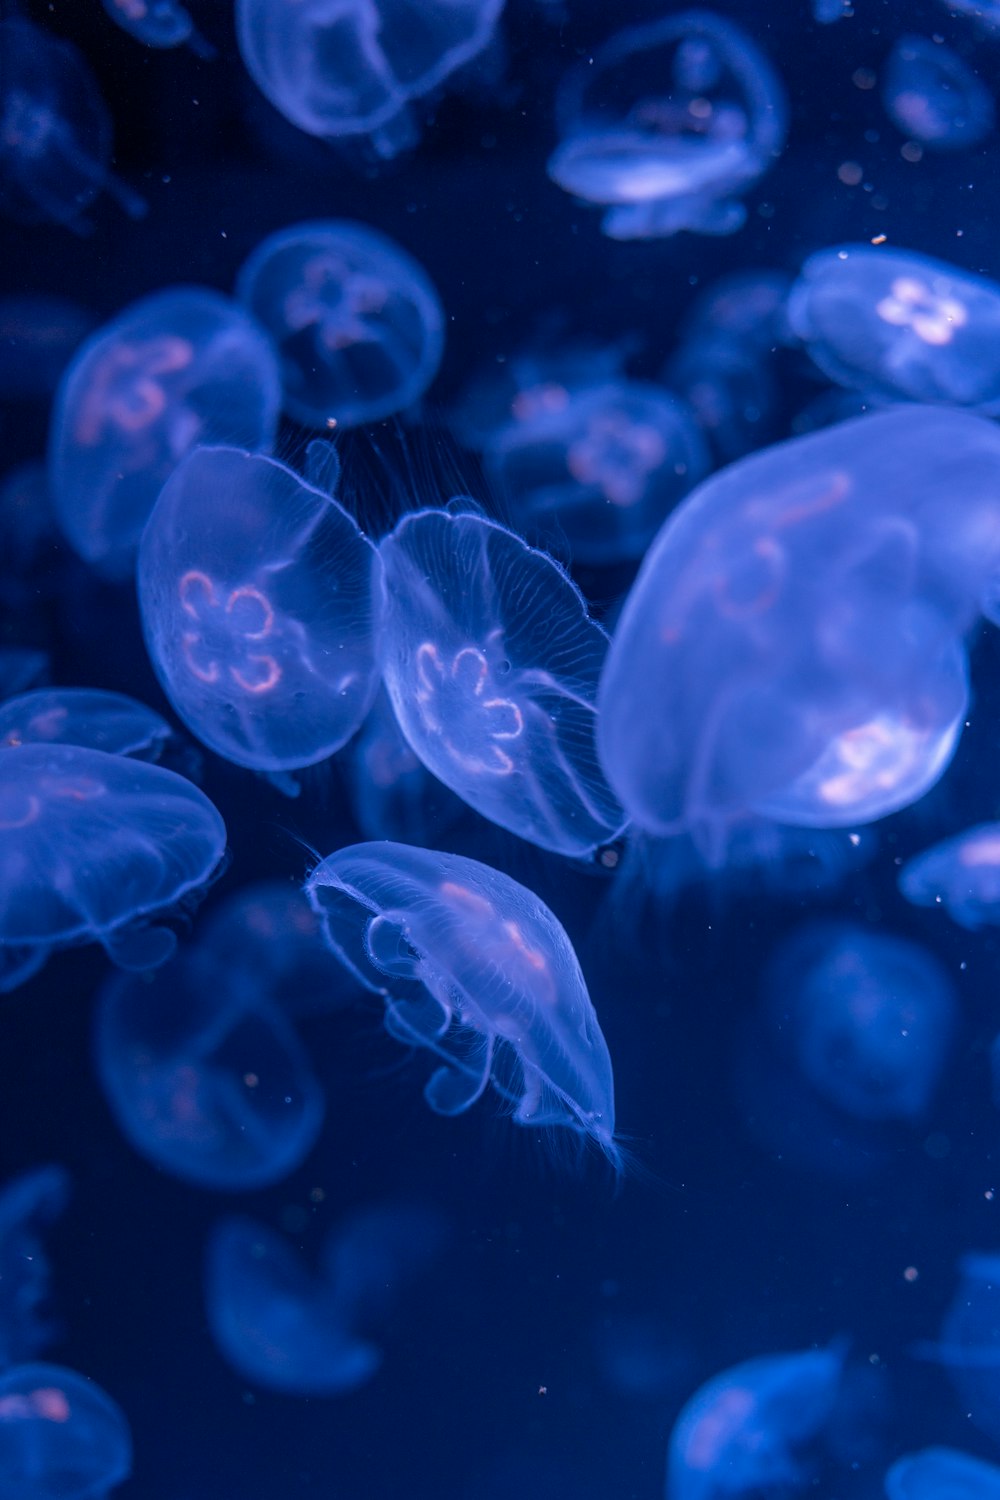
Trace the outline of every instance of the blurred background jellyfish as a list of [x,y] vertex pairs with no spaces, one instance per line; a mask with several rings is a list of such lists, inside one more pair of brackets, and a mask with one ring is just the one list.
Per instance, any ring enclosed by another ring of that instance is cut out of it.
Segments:
[[64,375],[56,399],[49,440],[49,477],[59,525],[78,554],[105,574],[119,579],[130,575],[141,535],[161,488],[184,457],[198,444],[228,442],[253,450],[271,449],[280,409],[280,379],[272,346],[256,322],[236,303],[214,291],[197,287],[170,287],[128,306],[83,345]]
[[334,6],[324,0],[236,0],[237,38],[241,57],[256,86],[285,118],[308,134],[332,141],[362,141],[379,158],[390,158],[415,145],[419,134],[412,106],[439,91],[457,71],[474,60],[491,43],[504,0],[350,0]]
[[216,56],[215,48],[196,29],[189,11],[176,0],[102,0],[105,11],[124,31],[147,46],[159,49],[168,49],[185,44],[200,58],[210,60]]
[[324,761],[350,738],[365,719],[378,685],[375,645],[379,556],[349,515],[331,496],[312,487],[279,462],[236,449],[200,447],[181,463],[159,495],[141,544],[137,580],[144,632],[152,664],[178,714],[201,741],[231,762],[265,772],[283,772]]
[[903,35],[895,40],[883,73],[882,93],[885,110],[899,131],[933,149],[943,151],[962,150],[980,143],[995,130],[995,109],[992,96],[974,71],[938,38],[933,40],[914,35]]
[[1000,413],[1000,284],[914,251],[889,251],[862,244],[821,250],[807,259],[788,299],[789,324],[821,371],[838,384],[881,399],[933,402],[974,408],[988,414]]
[[12,748],[27,744],[59,744],[74,745],[155,762],[172,736],[171,728],[161,716],[143,704],[123,694],[83,688],[40,688],[0,701],[0,748]]
[[443,1220],[431,1210],[401,1203],[366,1208],[352,1214],[328,1235],[317,1273],[312,1273],[279,1235],[245,1217],[222,1220],[211,1233],[206,1260],[205,1291],[210,1330],[222,1355],[240,1377],[266,1389],[302,1396],[337,1396],[359,1388],[375,1375],[383,1359],[381,1343],[407,1282],[418,1278],[441,1251],[445,1234]]
[[942,1321],[940,1341],[919,1343],[913,1352],[944,1367],[957,1395],[964,1416],[995,1441],[1000,1440],[1000,1255],[992,1252],[971,1252],[961,1256],[958,1263],[959,1284]]
[[236,293],[272,337],[280,356],[285,412],[303,426],[317,428],[348,427],[371,422],[411,407],[434,380],[443,352],[444,315],[440,300],[424,269],[400,246],[371,227],[346,220],[323,220],[295,225],[271,235],[259,244],[240,271]]
[[914,905],[924,907],[943,906],[953,920],[970,931],[975,931],[986,925],[1000,925],[1000,823],[979,824],[941,841],[907,861],[899,875],[899,888],[904,897]]
[[26,1363],[0,1372],[0,1491],[6,1500],[100,1500],[129,1477],[132,1461],[132,1440],[127,1420],[116,1402],[93,1381],[65,1368],[46,1363]]
[[381,689],[361,730],[345,749],[342,765],[352,812],[365,839],[384,839],[425,846],[434,845],[445,830],[454,826],[467,811],[467,806],[453,791],[429,771],[402,734],[385,690]]
[[903,1456],[894,1462],[885,1476],[885,1493],[889,1500],[995,1500],[1000,1494],[1000,1468],[980,1458],[951,1448],[931,1447]]
[[570,940],[550,909],[525,887],[476,860],[387,842],[355,845],[328,856],[309,877],[305,887],[332,950],[365,987],[384,998],[386,1028],[398,1041],[430,1051],[440,1063],[423,1092],[436,1114],[462,1114],[492,1085],[520,1126],[566,1128],[597,1145],[617,1171],[622,1157],[614,1138],[614,1098],[611,1059]]
[[70,1197],[70,1174],[61,1166],[51,1165],[28,1170],[4,1184],[0,1192],[0,1370],[36,1357],[58,1336],[59,1329],[50,1316],[50,1264],[42,1233],[63,1215]]
[[684,230],[724,236],[741,228],[747,216],[741,197],[765,171],[784,146],[787,109],[782,83],[752,39],[737,26],[708,11],[690,10],[619,32],[564,78],[557,102],[560,143],[547,164],[550,177],[561,187],[584,201],[608,206],[601,227],[613,240],[666,237]]

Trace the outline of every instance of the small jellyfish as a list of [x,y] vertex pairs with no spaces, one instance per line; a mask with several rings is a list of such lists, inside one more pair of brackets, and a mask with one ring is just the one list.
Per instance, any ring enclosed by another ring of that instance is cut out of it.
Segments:
[[384,604],[380,647],[383,677],[398,723],[411,748],[435,775],[482,815],[546,849],[584,857],[618,836],[625,819],[598,765],[595,747],[597,682],[607,647],[607,636],[589,617],[580,591],[548,556],[527,546],[516,535],[476,514],[429,510],[409,514],[379,545],[384,568]]
[[676,1420],[669,1442],[666,1500],[711,1500],[715,1497],[762,1494],[808,1487],[811,1471],[804,1451],[819,1435],[832,1415],[843,1371],[843,1352],[837,1345],[801,1352],[756,1357],[715,1375],[691,1397]]
[[883,100],[886,111],[899,130],[933,149],[944,151],[960,150],[976,145],[992,133],[995,125],[995,110],[991,94],[969,66],[941,42],[912,35],[905,35],[896,39],[886,64],[883,80]]
[[59,744],[74,745],[149,761],[157,761],[172,733],[169,725],[154,711],[136,700],[119,693],[83,688],[41,688],[0,702],[0,750],[27,744]]
[[351,846],[326,858],[309,877],[305,887],[331,947],[360,982],[384,999],[386,1029],[401,1042],[430,1051],[440,1062],[424,1090],[426,1102],[437,1114],[456,1115],[466,1111],[491,1084],[520,1126],[565,1128],[596,1144],[618,1171],[622,1155],[614,1137],[614,1098],[611,1059],[572,946],[555,916],[530,890],[476,860],[386,842]]
[[216,56],[216,50],[196,29],[188,10],[176,0],[102,0],[105,11],[125,32],[144,44],[157,49],[168,49],[186,44],[200,58],[210,60]]
[[237,43],[246,69],[267,100],[289,121],[308,134],[332,141],[364,140],[376,157],[390,158],[415,144],[418,136],[412,106],[439,91],[452,75],[476,58],[491,41],[505,0],[361,0],[345,0],[332,6],[329,0],[236,0]]
[[132,1442],[127,1420],[116,1402],[94,1382],[64,1367],[43,1363],[27,1363],[0,1372],[0,1492],[6,1500],[102,1500],[130,1475],[132,1459]]
[[732,234],[744,224],[747,212],[740,199],[780,153],[785,140],[787,108],[782,83],[749,36],[737,26],[707,11],[691,10],[619,32],[564,78],[558,102],[561,142],[548,164],[549,176],[561,187],[584,201],[609,206],[601,227],[611,239],[664,238],[682,230],[715,235]]
[[84,213],[102,191],[110,193],[129,216],[142,216],[146,203],[108,170],[112,139],[110,118],[94,78],[78,50],[68,42],[58,39],[16,15],[0,21],[0,70],[4,79],[0,97],[0,210],[15,221],[30,224],[53,222],[82,234],[91,230]]
[[140,970],[160,964],[174,951],[175,937],[155,920],[201,890],[217,869],[225,851],[226,829],[213,804],[187,780],[160,767],[91,749],[59,744],[29,744],[0,750],[0,992],[13,987],[41,967],[52,949],[97,941],[121,967]]
[[303,426],[317,428],[349,427],[372,422],[412,406],[433,381],[442,357],[444,316],[439,297],[422,267],[395,242],[365,225],[342,219],[299,223],[262,240],[239,272],[237,295],[270,334],[280,355],[285,412]]
[[254,450],[271,449],[280,409],[280,383],[274,352],[264,332],[238,304],[214,291],[196,287],[172,287],[130,305],[84,344],[63,377],[56,399],[49,438],[49,476],[58,522],[70,543],[83,559],[113,578],[129,577],[142,532],[161,488],[184,457],[197,445],[226,442]]
[[885,1477],[885,1493],[889,1500],[1000,1500],[1000,1467],[955,1449],[940,1447],[931,1447],[901,1457],[892,1464]]
[[428,770],[402,734],[384,689],[380,691],[364,725],[344,752],[343,769],[354,819],[366,839],[385,839],[428,847],[438,842],[438,836],[457,822],[466,811],[466,804]]
[[958,1263],[959,1285],[943,1320],[940,1341],[918,1343],[913,1353],[944,1366],[960,1401],[963,1416],[995,1441],[1000,1440],[1000,1255],[990,1252],[971,1252],[961,1256]]
[[805,262],[788,302],[789,324],[821,371],[838,384],[877,398],[929,402],[974,408],[988,414],[1000,414],[1000,284],[917,252],[884,250],[863,245],[848,245],[817,252]]
[[899,875],[899,888],[904,897],[914,905],[925,907],[943,906],[954,921],[973,932],[984,926],[1000,924],[1000,823],[986,823],[968,829],[935,845],[907,861]]
[[720,338],[762,354],[773,352],[776,346],[788,342],[785,309],[793,280],[783,272],[768,270],[749,270],[730,273],[711,282],[696,296],[683,321],[681,336],[683,341]]
[[159,496],[142,540],[136,577],[144,632],[152,663],[177,713],[202,742],[234,763],[265,772],[285,771],[318,763],[337,751],[361,725],[375,696],[379,677],[375,657],[377,553],[342,506],[276,461],[232,448],[199,447],[178,466]]
[[50,1165],[23,1172],[0,1189],[0,1370],[32,1358],[42,1352],[60,1333],[49,1317],[50,1267],[41,1232],[60,1218],[66,1208],[70,1191],[69,1173],[60,1166]]

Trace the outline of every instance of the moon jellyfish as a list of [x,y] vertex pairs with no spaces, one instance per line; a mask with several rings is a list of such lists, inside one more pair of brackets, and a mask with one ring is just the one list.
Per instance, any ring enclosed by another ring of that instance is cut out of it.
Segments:
[[810,357],[829,379],[878,399],[932,402],[975,408],[989,414],[1000,413],[1000,284],[913,251],[886,251],[861,244],[819,251],[806,261],[789,297],[788,316],[792,330],[806,344]]
[[914,905],[925,907],[943,906],[954,921],[973,932],[984,926],[1000,924],[1000,823],[985,823],[943,840],[907,861],[899,875],[899,888],[904,897]]
[[0,992],[12,988],[39,969],[53,949],[99,941],[116,964],[137,971],[163,963],[175,949],[174,934],[155,921],[205,886],[223,858],[226,840],[224,823],[211,802],[193,784],[160,767],[87,748],[58,744],[29,744],[0,751]]
[[105,11],[126,33],[148,46],[159,49],[167,49],[186,44],[200,58],[210,60],[216,56],[215,49],[196,29],[189,13],[177,0],[102,0]]
[[549,176],[562,188],[587,202],[608,206],[601,228],[612,239],[664,238],[682,230],[722,236],[742,228],[747,213],[740,199],[779,154],[785,141],[787,108],[782,83],[746,32],[708,11],[691,10],[619,32],[566,76],[560,89],[558,107],[561,141],[548,163]]
[[383,1360],[381,1341],[406,1282],[417,1277],[440,1250],[445,1230],[438,1215],[412,1206],[389,1204],[356,1212],[328,1236],[317,1273],[310,1271],[280,1235],[246,1218],[230,1218],[217,1225],[210,1238],[206,1263],[206,1302],[210,1329],[221,1354],[241,1377],[261,1387],[294,1395],[334,1397],[359,1388],[373,1377]]
[[379,545],[385,571],[381,661],[384,682],[403,735],[427,768],[479,813],[542,847],[573,856],[585,856],[616,837],[625,820],[598,765],[595,746],[597,685],[608,637],[588,616],[581,593],[549,557],[530,548],[511,532],[475,514],[428,510],[409,514]]
[[959,56],[941,43],[913,35],[904,35],[896,40],[886,64],[883,81],[883,99],[886,111],[899,130],[933,149],[945,151],[959,150],[976,145],[994,131],[995,111],[991,93]]
[[305,427],[353,426],[370,423],[411,406],[433,382],[443,351],[444,315],[438,294],[421,266],[396,243],[368,226],[346,220],[324,220],[298,224],[262,240],[241,269],[236,293],[267,330],[280,353],[285,412]]
[[198,448],[180,464],[160,494],[141,543],[137,581],[144,633],[154,669],[178,714],[201,741],[231,762],[268,773],[299,768],[325,760],[352,736],[368,712],[379,683],[375,655],[377,553],[342,506],[276,461],[230,448]]
[[25,1171],[5,1184],[0,1192],[0,1370],[38,1355],[58,1336],[59,1330],[49,1318],[50,1266],[41,1233],[62,1216],[70,1195],[69,1173],[60,1166],[51,1165]]
[[940,1342],[919,1343],[913,1353],[940,1364],[945,1368],[959,1398],[963,1415],[996,1442],[1000,1438],[1000,1255],[990,1252],[973,1252],[961,1256],[958,1263],[959,1285],[942,1323]]
[[941,1447],[930,1447],[899,1458],[892,1465],[885,1476],[885,1493],[889,1500],[997,1500],[1000,1495],[1000,1467],[958,1450]]
[[569,938],[550,910],[528,889],[476,860],[386,842],[356,845],[331,854],[310,876],[305,887],[331,948],[364,986],[383,997],[387,1031],[401,1042],[430,1051],[439,1063],[424,1091],[429,1108],[442,1115],[463,1114],[491,1084],[520,1126],[566,1128],[597,1145],[618,1171],[622,1156],[614,1138],[614,1103],[611,1059]]
[[678,1416],[669,1441],[666,1500],[708,1500],[717,1496],[753,1495],[809,1486],[811,1470],[803,1453],[831,1418],[841,1380],[844,1352],[836,1346],[789,1354],[768,1355],[750,1359],[714,1376],[691,1397]]
[[128,1424],[119,1406],[96,1383],[68,1369],[47,1363],[28,1363],[0,1372],[0,1491],[6,1500],[102,1500],[131,1474],[132,1446]]
[[74,745],[155,762],[172,735],[170,727],[159,715],[145,705],[123,694],[83,688],[42,688],[0,702],[0,750],[28,744],[59,744]]
[[64,375],[57,395],[49,440],[49,477],[59,525],[79,556],[111,577],[130,575],[140,537],[160,490],[182,459],[198,444],[228,442],[254,450],[271,448],[280,409],[280,384],[273,350],[262,330],[238,304],[211,290],[195,287],[173,287],[132,304],[87,340]]
[[415,144],[419,134],[413,118],[413,104],[440,90],[449,77],[476,58],[491,42],[504,0],[346,0],[335,5],[318,0],[236,0],[237,38],[241,57],[256,86],[285,118],[308,134],[332,141],[363,139],[377,157],[390,158]]

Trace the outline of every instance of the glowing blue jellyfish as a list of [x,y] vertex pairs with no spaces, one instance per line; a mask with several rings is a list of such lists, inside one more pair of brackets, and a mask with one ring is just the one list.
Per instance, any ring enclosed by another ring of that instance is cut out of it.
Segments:
[[261,1387],[294,1395],[336,1397],[366,1384],[378,1370],[384,1356],[379,1342],[406,1282],[418,1276],[441,1249],[444,1224],[431,1211],[400,1204],[361,1210],[335,1229],[325,1244],[318,1273],[312,1273],[278,1234],[246,1218],[226,1219],[216,1226],[209,1242],[206,1265],[206,1302],[210,1329],[221,1354],[241,1377]]
[[127,33],[146,45],[159,49],[168,49],[187,44],[198,57],[211,60],[216,55],[215,49],[196,29],[189,13],[177,0],[102,0],[105,12]]
[[994,131],[995,111],[992,98],[987,88],[959,56],[941,43],[913,35],[905,35],[896,40],[886,64],[883,79],[883,100],[886,111],[899,130],[933,149],[945,151],[961,150],[977,144]]
[[196,736],[226,759],[257,770],[277,772],[319,763],[343,745],[362,723],[378,687],[374,640],[378,558],[345,509],[274,460],[235,449],[201,447],[182,462],[162,490],[141,542],[137,579],[144,631],[152,663],[176,711]]
[[556,564],[505,529],[475,514],[425,510],[406,516],[380,546],[386,581],[380,655],[384,681],[401,730],[417,755],[438,778],[484,816],[544,848],[575,856],[585,856],[616,837],[625,819],[598,765],[595,746],[597,682],[608,644],[603,630],[588,617],[582,596]]
[[59,1335],[49,1316],[50,1268],[41,1232],[61,1217],[67,1205],[70,1191],[69,1174],[64,1168],[52,1165],[28,1170],[5,1184],[0,1192],[0,1370],[34,1357]]
[[963,1416],[994,1440],[1000,1439],[1000,1255],[991,1252],[972,1252],[961,1256],[958,1263],[959,1285],[942,1322],[940,1342],[920,1343],[913,1352],[944,1366],[960,1401]]
[[968,693],[965,635],[977,616],[986,581],[998,573],[1000,502],[1000,434],[992,423],[966,413],[906,406],[781,444],[734,464],[693,492],[667,521],[649,552],[617,625],[599,693],[598,747],[607,776],[633,820],[658,835],[703,829],[711,835],[749,811],[785,824],[832,828],[873,821],[920,798],[947,768],[964,724]]
[[1000,284],[915,252],[882,250],[863,245],[849,245],[818,252],[806,261],[787,303],[790,326],[819,368],[837,384],[877,397],[935,402],[975,408],[991,415],[1000,412]]
[[305,886],[331,948],[361,983],[384,999],[386,1028],[396,1039],[431,1052],[440,1062],[425,1089],[425,1100],[436,1113],[455,1116],[467,1110],[491,1084],[510,1109],[515,1123],[531,1127],[561,1126],[596,1144],[618,1170],[621,1154],[615,1141],[612,1062],[572,946],[555,916],[530,890],[476,860],[386,842],[351,846],[327,857],[310,876]]
[[685,316],[682,328],[682,340],[690,341],[719,338],[763,354],[774,351],[775,347],[788,341],[785,311],[792,280],[785,273],[771,270],[736,271],[712,281],[695,298]]
[[885,1493],[889,1500],[1000,1500],[1000,1467],[955,1449],[933,1447],[903,1456],[893,1463],[885,1476]]
[[0,750],[27,744],[61,744],[82,746],[109,753],[156,762],[173,732],[159,714],[124,694],[83,688],[41,688],[0,702]]
[[140,970],[163,963],[175,949],[174,935],[155,921],[205,885],[223,858],[226,829],[212,802],[182,777],[156,766],[91,749],[59,744],[28,744],[0,752],[0,992],[14,987],[39,969],[53,949],[97,940],[119,966]]
[[740,199],[782,150],[786,132],[786,102],[781,82],[747,33],[709,11],[691,10],[618,33],[564,79],[558,102],[561,142],[548,163],[549,176],[563,189],[586,201],[609,206],[601,227],[612,239],[661,238],[683,230],[716,235],[732,234],[744,224],[747,212]]
[[453,74],[477,57],[491,42],[504,0],[348,0],[333,6],[324,0],[236,0],[237,41],[244,64],[259,89],[284,117],[309,134],[333,141],[364,140],[377,157],[390,158],[415,144],[419,134],[411,110],[416,102],[438,92]]
[[343,768],[354,818],[366,839],[386,839],[425,846],[433,845],[444,830],[454,825],[466,811],[465,805],[451,790],[430,773],[402,735],[385,691],[381,689],[364,725],[344,752]]
[[96,1383],[64,1367],[43,1363],[17,1365],[0,1373],[0,1491],[6,1500],[104,1500],[110,1491],[130,1476],[133,1446],[127,1420],[118,1405]]
[[81,557],[112,577],[126,577],[131,572],[140,537],[161,488],[182,459],[197,445],[225,441],[258,451],[272,447],[280,406],[280,385],[274,353],[265,334],[239,305],[211,290],[194,287],[174,287],[133,303],[84,344],[63,377],[56,401],[49,442],[49,478],[60,527]]
[[1000,823],[986,823],[968,829],[935,845],[907,861],[899,876],[899,887],[905,898],[915,905],[924,907],[943,906],[953,920],[969,930],[975,931],[983,926],[1000,924]]
[[949,978],[929,951],[907,940],[869,931],[850,923],[815,922],[796,930],[781,946],[773,962],[768,982],[771,1024],[785,1035],[786,1043],[808,1084],[839,1110],[856,1119],[874,1122],[915,1119],[927,1111],[948,1060],[957,1021],[957,1000]]
[[82,234],[90,231],[85,212],[102,190],[111,194],[130,217],[142,216],[146,203],[107,169],[112,141],[111,120],[94,78],[77,48],[14,15],[0,22],[0,53],[4,82],[0,102],[0,211],[17,221],[30,224],[54,222]]
[[444,314],[437,293],[421,266],[398,245],[370,227],[344,219],[298,223],[261,241],[240,271],[237,294],[272,337],[280,355],[285,411],[303,426],[322,428],[369,423],[409,407],[424,393],[437,372],[443,349]]
[[830,1420],[841,1380],[844,1352],[836,1346],[795,1353],[763,1356],[748,1360],[714,1376],[691,1397],[676,1420],[669,1442],[666,1500],[710,1500],[714,1497],[763,1494],[808,1486],[811,1472],[804,1453]]

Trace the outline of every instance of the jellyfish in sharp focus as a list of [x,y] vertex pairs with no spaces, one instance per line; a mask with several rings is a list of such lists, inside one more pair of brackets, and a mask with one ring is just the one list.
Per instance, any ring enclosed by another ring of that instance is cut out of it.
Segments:
[[43,1363],[27,1363],[0,1372],[0,1491],[6,1500],[105,1500],[110,1491],[127,1479],[131,1471],[132,1445],[128,1422],[116,1402],[94,1382],[64,1367]]
[[607,206],[602,228],[611,239],[664,238],[682,230],[722,236],[742,228],[747,213],[740,199],[780,153],[785,140],[787,108],[782,83],[750,37],[737,26],[707,11],[693,10],[619,32],[565,77],[557,103],[561,140],[548,165],[549,176],[561,187],[585,201]]
[[423,268],[400,246],[368,226],[342,219],[299,223],[268,237],[258,245],[238,274],[237,295],[271,335],[280,355],[285,411],[306,428],[349,427],[372,422],[412,406],[434,380],[443,351],[444,315],[438,295]]
[[384,569],[384,602],[380,648],[383,679],[401,729],[412,749],[433,773],[478,812],[539,846],[572,856],[585,857],[616,837],[625,820],[598,764],[595,746],[597,682],[607,647],[607,635],[589,618],[581,593],[551,559],[527,546],[513,533],[477,514],[430,510],[408,514],[379,545]]
[[995,1441],[1000,1440],[1000,1255],[992,1252],[971,1252],[961,1256],[958,1263],[959,1285],[943,1318],[939,1342],[920,1343],[913,1352],[940,1365],[945,1369],[957,1395],[963,1417]]
[[440,1062],[424,1091],[432,1110],[448,1116],[465,1112],[491,1084],[510,1109],[515,1123],[531,1128],[562,1126],[595,1143],[618,1170],[621,1154],[614,1138],[614,1099],[611,1060],[577,960],[566,933],[550,910],[528,889],[477,860],[385,842],[355,845],[332,854],[311,874],[305,886],[332,949],[365,986],[384,998],[386,1027],[396,1039],[431,1052]]
[[976,74],[959,56],[940,41],[913,35],[904,35],[896,39],[886,65],[882,84],[884,105],[894,124],[905,134],[936,150],[952,151],[974,146],[991,134],[995,126],[995,108],[991,94]]
[[885,1493],[889,1500],[997,1500],[1000,1495],[1000,1467],[958,1450],[941,1447],[931,1447],[905,1455],[894,1462],[885,1476]]
[[37,1356],[60,1332],[48,1315],[50,1267],[41,1232],[60,1218],[66,1208],[70,1192],[69,1173],[61,1166],[48,1165],[23,1172],[0,1188],[0,1370]]
[[186,44],[199,57],[208,61],[216,56],[215,49],[197,30],[187,9],[175,0],[102,0],[103,7],[111,19],[132,37],[150,47],[167,49]]
[[83,688],[40,688],[0,702],[0,750],[28,744],[68,744],[156,762],[172,733],[169,724],[144,704],[123,694]]
[[1000,925],[1000,823],[983,823],[945,839],[907,861],[899,875],[899,888],[906,900],[920,907],[943,906],[953,920],[973,932],[986,925]]
[[315,489],[277,461],[236,449],[199,447],[177,469],[160,494],[141,543],[137,581],[144,631],[152,663],[177,713],[204,744],[234,763],[265,772],[287,771],[324,761],[350,738],[365,719],[378,685],[375,644],[379,560],[376,552],[349,515],[332,497]]
[[227,442],[253,450],[269,450],[274,440],[280,406],[280,383],[275,356],[267,336],[238,303],[204,287],[169,287],[128,306],[84,344],[65,373],[57,395],[49,439],[49,477],[59,525],[77,553],[98,570],[118,579],[130,576],[141,535],[160,490],[184,457],[197,445]]

